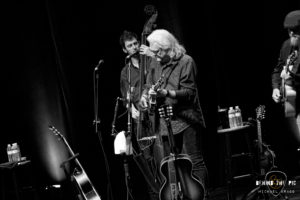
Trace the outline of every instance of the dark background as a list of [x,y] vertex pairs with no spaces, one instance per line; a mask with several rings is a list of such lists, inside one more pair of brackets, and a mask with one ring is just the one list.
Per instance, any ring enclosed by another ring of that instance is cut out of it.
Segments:
[[[1,86],[2,112],[0,150],[0,162],[7,162],[6,147],[8,143],[18,142],[21,147],[22,155],[32,160],[35,175],[41,186],[64,181],[64,173],[58,165],[67,158],[66,148],[48,129],[49,123],[65,135],[73,150],[80,153],[79,159],[103,199],[107,199],[107,172],[104,155],[107,157],[112,185],[112,190],[116,199],[126,199],[122,158],[114,154],[111,127],[114,112],[115,100],[119,95],[119,76],[124,63],[125,56],[119,44],[119,36],[125,29],[141,34],[145,23],[148,18],[144,13],[144,5],[153,4],[158,10],[157,28],[163,28],[172,32],[187,49],[187,53],[193,57],[197,64],[200,77],[200,97],[208,127],[205,137],[205,155],[210,177],[210,187],[215,188],[224,185],[223,156],[221,148],[222,142],[216,133],[217,121],[217,107],[226,108],[237,105],[242,109],[244,122],[250,117],[255,118],[255,108],[261,104],[266,105],[267,111],[263,131],[263,136],[277,154],[277,163],[281,170],[291,174],[295,173],[295,165],[289,164],[293,157],[289,150],[292,140],[282,129],[278,106],[274,105],[271,98],[271,72],[276,63],[281,44],[287,37],[287,31],[283,29],[283,19],[287,13],[300,8],[298,0],[279,2],[274,1],[270,2],[262,1],[254,3],[250,1],[231,2],[205,1],[154,0],[144,1],[135,0],[129,1],[57,1],[43,0],[12,3],[4,7],[5,15],[3,19],[3,54]],[[99,118],[101,122],[99,126],[99,135],[95,133],[94,90],[94,68],[100,59],[105,60],[99,71]],[[117,123],[117,130],[123,130],[122,125]],[[132,166],[136,174],[140,173]]]

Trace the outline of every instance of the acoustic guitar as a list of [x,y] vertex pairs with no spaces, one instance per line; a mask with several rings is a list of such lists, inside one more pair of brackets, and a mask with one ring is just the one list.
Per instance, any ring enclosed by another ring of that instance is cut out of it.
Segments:
[[79,161],[76,157],[78,156],[74,154],[74,153],[67,141],[65,137],[53,126],[49,125],[49,129],[57,136],[59,136],[59,139],[61,139],[67,147],[71,156],[71,158],[67,160],[69,161],[73,159],[74,159],[76,164],[76,167],[74,171],[71,175],[71,181],[74,182],[79,193],[79,197],[78,195],[79,200],[101,200],[100,196],[99,195],[95,189],[89,178],[81,165]]
[[[286,85],[286,81],[283,77],[282,79],[281,84],[281,101],[283,105],[285,117],[294,117],[296,114],[296,108],[295,110],[296,102],[296,90],[290,86],[288,85]],[[287,63],[283,70],[287,73],[293,74],[292,69],[294,64],[298,56],[298,52],[299,51],[295,50],[288,56],[286,63]]]
[[160,117],[164,118],[167,125],[168,131],[168,136],[170,148],[170,155],[164,158],[161,162],[160,167],[160,171],[164,178],[164,182],[160,190],[159,195],[159,200],[183,200],[187,199],[192,200],[203,200],[205,191],[203,186],[192,174],[192,162],[188,155],[184,154],[177,154],[173,133],[171,123],[171,117],[173,114],[172,107],[166,105],[159,108],[158,110]]

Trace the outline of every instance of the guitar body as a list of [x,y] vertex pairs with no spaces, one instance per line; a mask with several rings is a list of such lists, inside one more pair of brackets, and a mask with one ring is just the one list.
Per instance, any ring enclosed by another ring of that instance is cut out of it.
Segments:
[[[75,182],[76,188],[79,193],[79,197],[78,195],[79,200],[101,200],[100,196],[99,195],[92,184],[76,156],[67,141],[65,137],[54,127],[50,125],[49,124],[49,129],[62,140],[68,149],[72,157],[66,162],[68,162],[72,160],[74,160],[77,166],[74,170],[74,171],[70,176],[72,182]],[[60,166],[64,166],[63,164]]]
[[[275,155],[274,151],[271,150],[265,143],[259,144],[259,142],[257,142],[257,146],[261,145],[262,151],[263,152],[259,153],[258,158],[260,170],[260,175],[264,175],[273,168],[274,168],[275,163],[275,159],[276,155]],[[260,148],[259,146],[258,148]]]
[[[171,155],[165,158],[161,161],[160,170],[165,179],[163,185],[160,190],[159,197],[160,200],[182,200],[186,199],[191,200],[200,200],[204,199],[204,188],[202,184],[197,179],[193,177],[192,172],[192,161],[186,156],[188,155],[180,154],[176,157]],[[172,177],[172,172],[176,172],[176,176]],[[174,166],[177,169],[173,169]]]
[[83,199],[86,200],[101,200],[98,194],[94,188],[85,172],[84,171],[82,172],[75,172],[72,176],[73,181],[75,182],[78,189],[81,193]]
[[295,117],[296,113],[296,91],[291,87],[287,85],[285,85],[285,101],[283,102],[285,117]]
[[168,136],[170,148],[170,155],[166,157],[161,161],[160,166],[160,171],[164,178],[165,179],[163,185],[160,190],[159,197],[160,200],[203,200],[204,198],[205,190],[203,185],[197,179],[193,177],[192,172],[193,165],[191,160],[188,155],[184,154],[179,154],[176,149],[170,117],[173,116],[173,111],[172,106],[164,105],[158,109],[160,116],[164,118],[167,125],[168,131]]
[[[286,82],[285,78],[282,78],[280,91],[281,93],[282,98],[281,99],[282,105],[283,103],[285,117],[295,117],[296,113],[295,105],[296,103],[296,90],[290,86],[286,84]],[[287,59],[287,63],[283,70],[287,74],[293,73],[292,71],[294,63],[298,57],[298,51],[295,50],[289,55]]]

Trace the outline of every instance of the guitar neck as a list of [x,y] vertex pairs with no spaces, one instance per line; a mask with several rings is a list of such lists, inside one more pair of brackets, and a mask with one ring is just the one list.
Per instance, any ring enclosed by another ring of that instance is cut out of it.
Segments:
[[262,138],[261,123],[259,119],[257,122],[257,127],[258,141],[259,152],[261,155],[262,151]]
[[[258,140],[259,155],[259,159],[261,155],[262,157],[263,151],[263,146],[262,148],[263,143],[262,138],[261,126],[261,122],[258,120],[257,124]],[[265,175],[265,170],[261,165],[260,163],[260,175]]]
[[171,120],[169,119],[164,120],[166,121],[168,132],[168,137],[170,148],[170,150],[172,154],[176,154],[177,153],[176,150],[175,141],[173,132],[171,122]]

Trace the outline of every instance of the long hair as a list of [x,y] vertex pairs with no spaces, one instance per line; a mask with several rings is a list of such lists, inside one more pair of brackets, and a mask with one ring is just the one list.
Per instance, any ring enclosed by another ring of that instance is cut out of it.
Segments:
[[160,48],[166,50],[170,50],[169,56],[172,58],[176,58],[175,59],[180,57],[186,53],[186,49],[180,44],[173,34],[164,29],[155,29],[147,38],[147,39],[150,44],[150,46],[156,43]]

